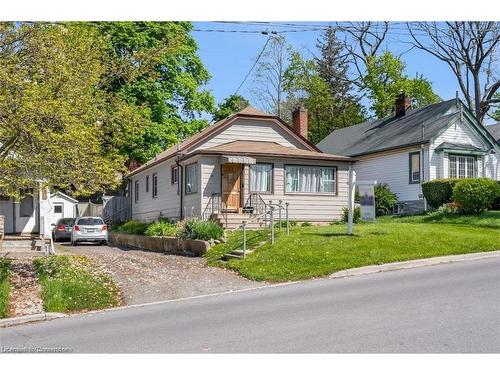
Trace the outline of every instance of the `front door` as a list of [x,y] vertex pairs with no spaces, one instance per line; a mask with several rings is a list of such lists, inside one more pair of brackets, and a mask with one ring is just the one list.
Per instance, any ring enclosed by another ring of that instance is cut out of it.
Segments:
[[222,198],[228,211],[238,211],[240,207],[240,184],[241,168],[241,164],[230,163],[222,165]]

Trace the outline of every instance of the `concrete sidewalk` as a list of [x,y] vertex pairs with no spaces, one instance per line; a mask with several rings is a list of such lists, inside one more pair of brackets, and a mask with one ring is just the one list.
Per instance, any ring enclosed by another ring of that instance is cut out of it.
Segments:
[[383,272],[392,271],[422,267],[448,263],[493,258],[500,257],[500,249],[499,251],[485,252],[472,253],[456,255],[436,257],[413,260],[399,262],[387,263],[379,265],[373,265],[343,270],[334,273],[329,276],[329,278],[340,278]]

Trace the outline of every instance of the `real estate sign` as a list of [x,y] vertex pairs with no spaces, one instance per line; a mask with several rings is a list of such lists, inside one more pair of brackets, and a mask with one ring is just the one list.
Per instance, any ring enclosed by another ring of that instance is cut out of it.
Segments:
[[375,207],[374,184],[364,184],[358,183],[359,194],[360,198],[361,214],[361,220],[366,221],[375,221]]

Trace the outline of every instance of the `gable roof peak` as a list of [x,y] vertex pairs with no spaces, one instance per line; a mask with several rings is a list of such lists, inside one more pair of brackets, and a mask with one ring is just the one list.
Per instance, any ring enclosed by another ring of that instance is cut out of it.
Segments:
[[240,111],[235,114],[238,115],[251,115],[264,116],[275,117],[274,115],[266,112],[264,112],[251,106],[247,106],[247,107]]

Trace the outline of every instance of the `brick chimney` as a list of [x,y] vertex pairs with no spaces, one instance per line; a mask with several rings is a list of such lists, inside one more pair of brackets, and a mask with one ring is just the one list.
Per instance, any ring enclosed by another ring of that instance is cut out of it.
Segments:
[[395,116],[398,117],[403,116],[405,115],[407,110],[411,109],[411,105],[412,101],[410,97],[406,96],[406,94],[405,93],[401,93],[396,99],[395,104]]
[[307,139],[308,137],[308,113],[307,109],[303,106],[298,106],[292,113],[292,127],[295,131],[297,133]]

